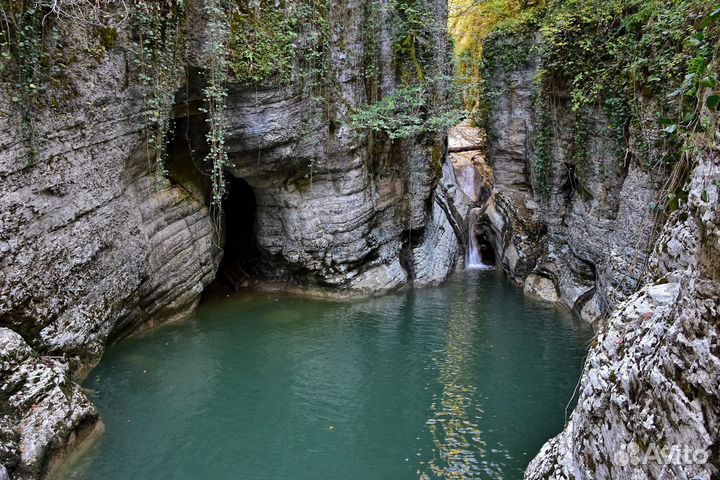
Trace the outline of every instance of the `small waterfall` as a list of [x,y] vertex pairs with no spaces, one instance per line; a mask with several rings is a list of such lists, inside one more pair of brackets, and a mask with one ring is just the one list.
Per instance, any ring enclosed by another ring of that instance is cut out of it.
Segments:
[[477,238],[475,233],[474,210],[472,210],[470,214],[468,229],[468,247],[466,257],[466,268],[476,268],[480,265],[482,265]]
[[479,269],[486,270],[490,270],[494,269],[494,266],[483,263],[475,229],[477,222],[477,215],[480,210],[475,208],[470,210],[468,217],[468,244],[465,262],[465,268],[469,270],[471,269],[475,270]]

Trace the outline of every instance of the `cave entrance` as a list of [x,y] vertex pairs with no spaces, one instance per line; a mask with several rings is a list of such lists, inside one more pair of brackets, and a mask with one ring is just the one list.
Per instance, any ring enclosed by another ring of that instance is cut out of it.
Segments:
[[481,233],[478,237],[478,247],[480,258],[480,262],[485,265],[492,266],[496,266],[496,258],[495,251],[489,238],[485,233]]
[[223,258],[219,268],[219,276],[232,288],[237,289],[248,286],[257,273],[259,264],[259,252],[256,240],[255,222],[256,218],[256,201],[255,194],[251,186],[243,178],[231,178],[228,182],[228,193],[223,202],[225,243]]

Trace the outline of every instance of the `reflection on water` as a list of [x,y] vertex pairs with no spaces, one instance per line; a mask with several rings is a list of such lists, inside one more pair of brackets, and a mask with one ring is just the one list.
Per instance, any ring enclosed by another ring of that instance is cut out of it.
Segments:
[[[432,435],[435,448],[433,457],[429,464],[430,472],[437,478],[458,479],[479,478],[481,473],[494,474],[499,473],[498,468],[494,470],[483,460],[487,446],[477,421],[484,414],[481,405],[476,401],[477,389],[474,385],[464,382],[464,372],[473,367],[469,364],[473,357],[474,338],[473,317],[462,312],[452,312],[448,322],[445,358],[439,360],[439,383],[443,386],[439,397],[431,406],[434,416],[426,422]],[[420,478],[431,478],[427,473],[423,473]]]
[[496,272],[467,272],[440,288],[408,292],[351,303],[329,302],[288,297],[281,294],[258,294],[204,302],[196,320],[163,328],[144,338],[130,340],[112,348],[86,382],[107,426],[106,434],[64,478],[117,480],[136,479],[285,479],[432,479],[517,478],[544,441],[562,429],[565,406],[576,383],[589,330],[555,310],[526,300]]

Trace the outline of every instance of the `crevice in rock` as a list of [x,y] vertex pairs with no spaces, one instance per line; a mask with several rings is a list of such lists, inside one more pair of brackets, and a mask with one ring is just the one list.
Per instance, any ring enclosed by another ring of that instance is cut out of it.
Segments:
[[484,209],[478,209],[473,225],[469,223],[473,220],[469,219],[468,229],[474,233],[474,237],[480,264],[488,266],[498,266],[500,258],[496,252],[500,251],[500,245],[491,224],[486,217]]
[[250,285],[258,276],[261,270],[262,258],[256,239],[256,211],[257,207],[255,193],[252,188],[244,179],[230,177],[228,184],[228,194],[223,202],[224,222],[223,228],[224,246],[224,254],[218,272],[218,278],[225,283],[236,290]]
[[400,265],[407,274],[408,281],[412,284],[414,281],[416,275],[414,258],[413,253],[413,248],[422,243],[425,236],[426,227],[421,227],[423,228],[410,229],[403,232],[402,239],[402,244],[399,256]]

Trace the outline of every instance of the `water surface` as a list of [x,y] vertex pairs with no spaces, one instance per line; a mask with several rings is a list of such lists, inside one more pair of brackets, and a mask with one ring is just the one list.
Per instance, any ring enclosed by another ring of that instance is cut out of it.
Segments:
[[326,302],[267,293],[208,300],[200,306],[195,320],[162,328],[145,337],[129,340],[112,347],[85,383],[99,409],[108,430],[77,464],[66,478],[114,480],[169,479],[421,479],[521,478],[523,469],[545,441],[563,428],[566,407],[579,377],[590,330],[559,310],[527,300],[497,272],[479,271],[460,274],[442,288],[417,290],[353,303]]

